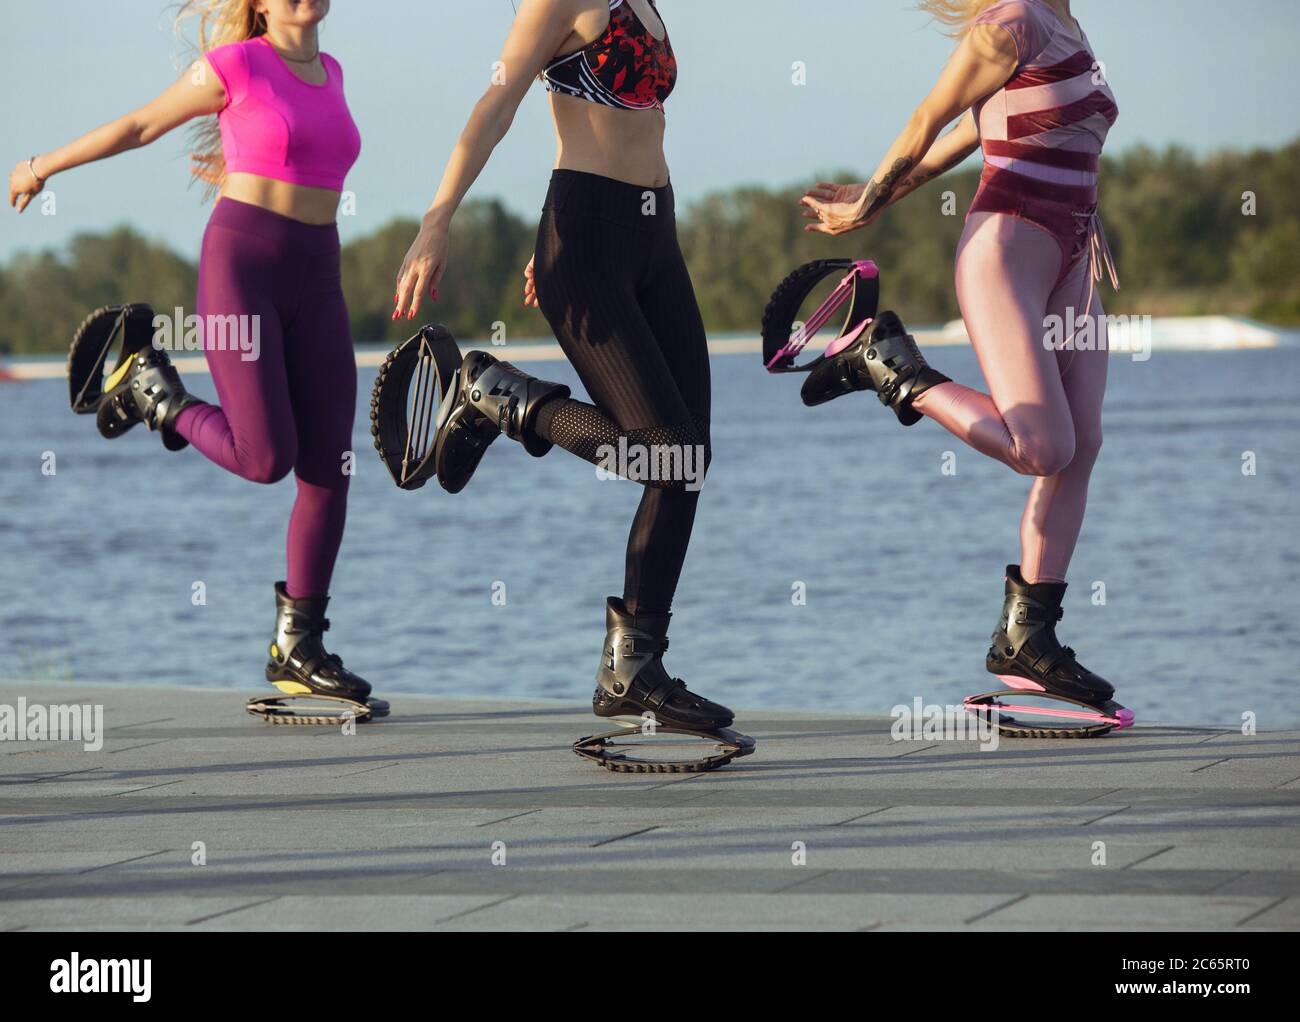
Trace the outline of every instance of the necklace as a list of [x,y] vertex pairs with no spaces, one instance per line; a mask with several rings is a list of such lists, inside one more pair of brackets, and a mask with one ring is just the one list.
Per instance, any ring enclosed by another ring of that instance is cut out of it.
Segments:
[[320,52],[318,47],[315,53],[306,58],[301,58],[292,56],[278,45],[274,43],[268,34],[267,41],[282,59],[295,63],[304,64],[309,64],[314,62],[318,57]]

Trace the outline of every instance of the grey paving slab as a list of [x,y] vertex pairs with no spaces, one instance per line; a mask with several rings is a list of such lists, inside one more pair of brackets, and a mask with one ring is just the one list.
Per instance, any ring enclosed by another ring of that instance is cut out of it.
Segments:
[[50,899],[29,899],[19,898],[0,900],[0,930],[40,929],[89,930],[136,930],[189,928],[200,920],[239,909],[251,901],[246,897],[179,897],[135,901],[121,897]]
[[1243,871],[1300,871],[1300,849],[1293,845],[1289,847],[1261,847],[1243,844],[1240,840],[1235,844],[1225,839],[1212,845],[1185,845],[1169,846],[1157,856],[1137,863],[1133,867],[1139,870],[1151,868],[1170,869],[1233,869]]
[[1211,896],[1191,897],[1184,894],[1125,895],[1098,893],[1087,897],[1076,895],[1030,895],[1012,903],[986,918],[991,920],[996,916],[997,926],[1063,926],[1157,928],[1177,929],[1184,926],[1230,929],[1270,906],[1270,899],[1264,898]]
[[1285,930],[1294,930],[1300,927],[1300,897],[1289,897],[1284,899],[1276,900],[1261,912],[1238,923],[1240,927]]
[[249,930],[333,931],[363,929],[373,926],[381,918],[384,930],[393,931],[426,932],[450,924],[452,928],[464,929],[457,921],[464,919],[467,923],[479,911],[501,901],[497,896],[374,896],[363,899],[354,897],[323,897],[319,895],[290,895],[256,902],[241,910],[215,917],[200,924],[198,928],[218,930]]
[[[241,692],[136,686],[0,683],[0,702],[100,703],[108,730],[97,752],[72,743],[0,741],[0,928],[402,929],[1145,929],[1296,929],[1300,921],[1300,733],[1147,726],[1092,742],[1004,741],[992,752],[970,742],[894,742],[888,719],[790,712],[744,713],[740,723],[760,741],[758,754],[711,775],[609,775],[571,755],[570,742],[601,728],[583,707],[544,702],[508,703],[400,696],[391,718],[345,735],[338,730],[269,728],[243,713]],[[191,864],[193,843],[202,841],[208,864]]]
[[873,930],[888,922],[923,921],[955,928],[963,918],[994,908],[998,900],[977,895],[962,895],[908,899],[890,895],[833,896],[777,893],[762,895],[707,895],[689,898],[671,895],[656,900],[642,911],[629,911],[627,900],[611,895],[565,898],[537,894],[505,899],[481,908],[455,922],[484,929],[571,930],[655,930],[708,929],[736,931],[806,929],[811,930]]

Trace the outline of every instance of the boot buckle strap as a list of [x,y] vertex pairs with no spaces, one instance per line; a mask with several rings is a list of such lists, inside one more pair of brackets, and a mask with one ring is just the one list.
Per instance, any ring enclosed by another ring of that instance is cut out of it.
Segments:
[[510,439],[515,440],[521,439],[515,429],[519,399],[511,390],[508,389],[504,392],[508,399],[499,406],[497,426],[500,432]]
[[677,690],[684,687],[684,683],[679,679],[669,679],[650,691],[645,698],[645,702],[656,709],[660,709]]
[[290,659],[290,665],[295,667],[308,678],[313,678],[324,668],[342,669],[343,665],[342,659],[338,655],[330,653],[323,653],[310,657],[296,658],[291,654]]
[[1043,675],[1048,675],[1063,661],[1069,659],[1062,646],[1046,651],[1034,661],[1033,669]]
[[1018,603],[1015,608],[1013,619],[1016,624],[1041,623],[1050,623],[1061,620],[1063,616],[1063,609],[1058,606],[1053,613],[1049,608],[1038,605],[1023,603]]
[[619,646],[619,654],[623,657],[640,657],[652,655],[657,651],[657,647],[653,639],[649,636],[632,634],[624,634],[621,638]]

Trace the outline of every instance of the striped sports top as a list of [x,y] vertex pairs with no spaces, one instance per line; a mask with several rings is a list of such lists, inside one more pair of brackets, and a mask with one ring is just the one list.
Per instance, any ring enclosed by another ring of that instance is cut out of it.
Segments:
[[1076,39],[1054,10],[1042,0],[1003,0],[983,12],[974,23],[998,25],[1013,37],[1019,56],[1016,71],[1003,88],[974,108],[986,161],[1004,169],[1065,184],[1095,186],[1100,155],[1109,129],[1118,117],[1118,107],[1085,35]]
[[1001,0],[982,12],[973,23],[994,25],[1009,33],[1019,54],[1016,69],[1005,85],[973,108],[984,156],[984,173],[971,212],[1001,212],[1020,217],[1044,227],[1056,236],[1065,257],[1064,275],[1078,256],[1091,255],[1095,280],[1103,266],[1111,271],[1112,283],[1118,286],[1111,255],[1097,213],[1097,184],[1102,148],[1119,112],[1115,99],[1085,33],[1080,38],[1044,0]]

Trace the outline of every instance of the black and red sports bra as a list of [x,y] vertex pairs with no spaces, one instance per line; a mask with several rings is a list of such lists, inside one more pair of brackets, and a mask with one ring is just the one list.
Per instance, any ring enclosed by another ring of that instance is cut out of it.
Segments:
[[628,110],[664,110],[664,103],[677,82],[677,62],[666,31],[662,41],[653,35],[626,0],[609,0],[610,18],[607,30],[601,37],[582,49],[555,59],[542,71],[546,90]]

